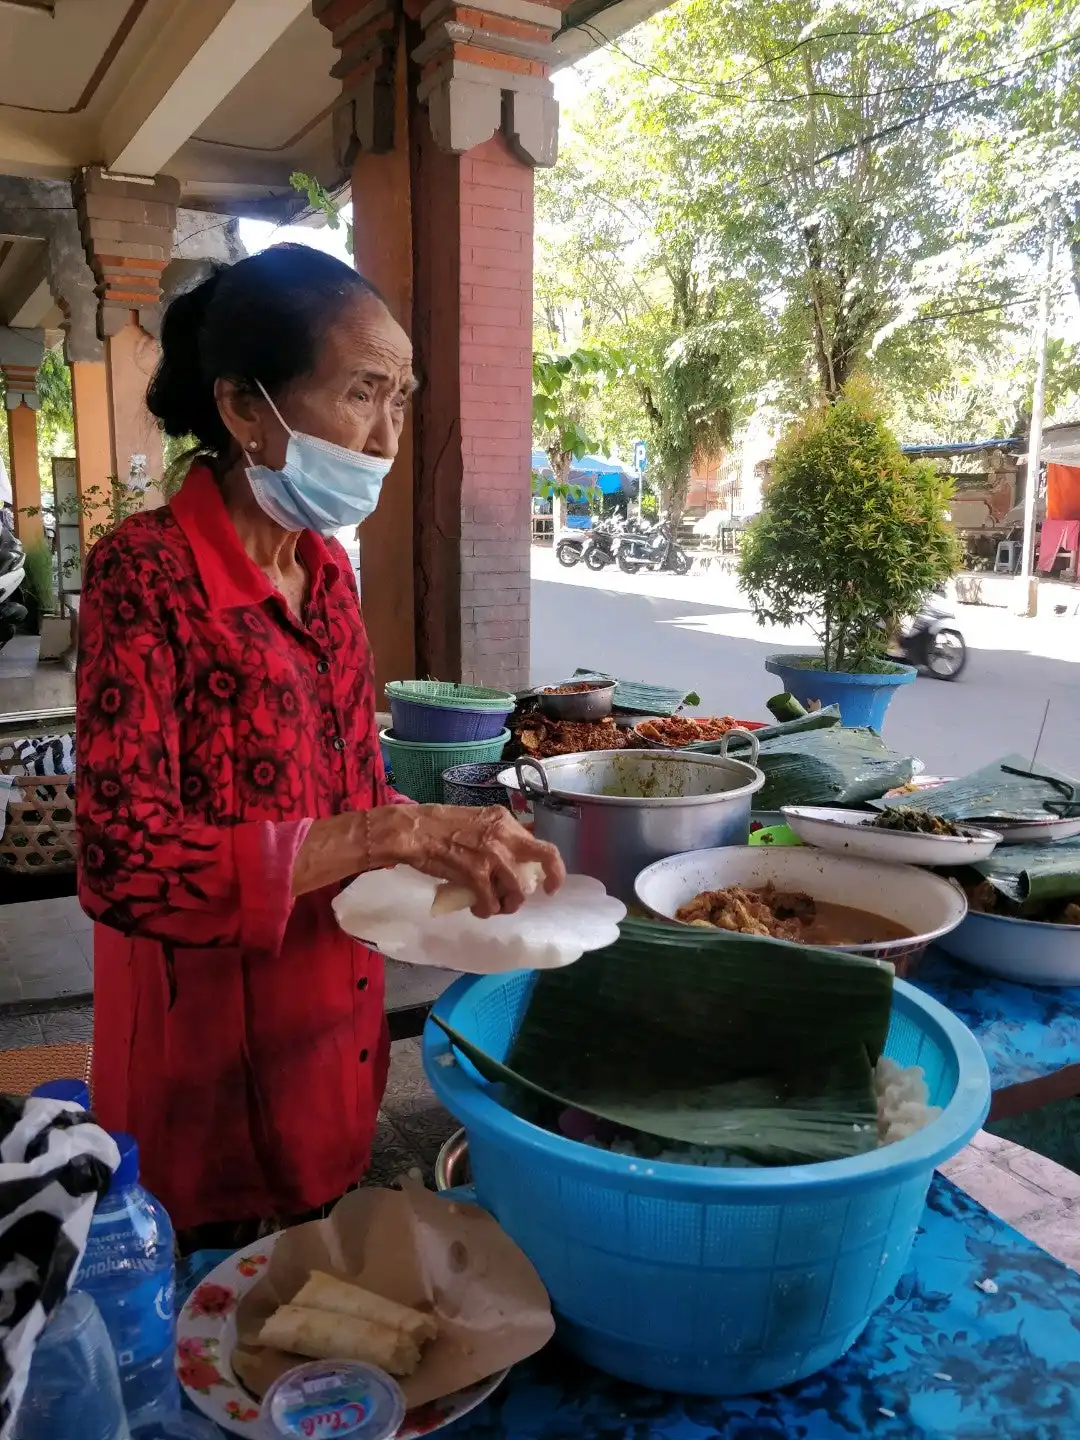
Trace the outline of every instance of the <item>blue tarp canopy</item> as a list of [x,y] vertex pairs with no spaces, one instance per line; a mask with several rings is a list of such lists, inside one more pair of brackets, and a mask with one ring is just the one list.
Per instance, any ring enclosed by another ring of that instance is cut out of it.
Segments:
[[[587,455],[572,461],[569,479],[573,484],[596,484],[603,494],[614,494],[625,493],[632,496],[637,495],[638,477],[634,470],[613,456]],[[553,480],[553,473],[546,452],[535,448],[532,452],[531,467],[546,479]]]

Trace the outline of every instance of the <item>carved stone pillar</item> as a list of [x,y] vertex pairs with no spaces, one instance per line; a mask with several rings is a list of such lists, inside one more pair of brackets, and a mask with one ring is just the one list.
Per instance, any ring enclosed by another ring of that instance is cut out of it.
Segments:
[[549,76],[552,57],[550,41],[562,22],[560,9],[526,0],[498,0],[482,9],[448,0],[433,0],[418,15],[424,38],[411,56],[421,68],[418,98],[426,103],[433,137],[442,150],[459,155],[476,148],[501,131],[514,153],[529,166],[552,166],[557,158],[558,107]]
[[[98,308],[98,332],[105,343],[110,428],[111,472],[124,480],[143,460],[147,476],[159,480],[164,466],[160,432],[145,407],[145,392],[157,361],[162,308],[161,276],[172,257],[179,181],[160,176],[146,183],[114,179],[97,166],[84,169],[72,188],[87,259],[94,276]],[[104,488],[107,475],[85,477]],[[158,492],[149,490],[147,500],[152,504]]]
[[[16,531],[24,542],[42,538],[41,495],[36,420],[39,403],[36,385],[36,375],[44,350],[44,331],[0,327],[0,369],[4,377],[9,441],[9,467]],[[39,513],[33,517],[20,513],[27,507],[38,509]]]

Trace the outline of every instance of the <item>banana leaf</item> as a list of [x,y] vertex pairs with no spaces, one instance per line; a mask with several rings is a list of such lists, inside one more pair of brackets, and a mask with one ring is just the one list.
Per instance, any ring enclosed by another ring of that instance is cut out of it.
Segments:
[[726,1149],[762,1164],[793,1163],[855,1153],[873,1142],[875,1107],[871,1069],[884,1044],[891,1009],[892,967],[879,961],[772,940],[707,932],[627,919],[615,944],[562,970],[539,974],[505,1063],[461,1047],[483,1075],[561,1106],[570,1106],[660,1139]]
[[927,790],[884,801],[884,806],[902,805],[955,821],[1031,820],[1080,815],[1080,782],[1040,762],[1033,771],[1029,760],[1018,754],[1010,754],[972,773]]
[[754,798],[755,809],[777,810],[786,805],[857,806],[883,796],[889,789],[907,783],[914,773],[913,756],[889,749],[876,732],[868,728],[848,728],[836,724],[830,728],[790,731],[760,743],[758,766],[766,776],[766,784]]
[[839,1158],[872,1149],[876,1143],[876,1111],[871,1070],[865,1050],[856,1049],[833,1064],[777,1078],[751,1077],[699,1088],[660,1090],[645,1100],[609,1087],[571,1095],[559,1094],[482,1051],[439,1018],[432,1017],[456,1047],[488,1081],[526,1092],[542,1106],[534,1112],[520,1108],[524,1119],[569,1108],[583,1111],[620,1128],[677,1144],[722,1149],[762,1165],[787,1165]]
[[984,877],[1012,902],[1025,908],[1041,906],[1052,901],[1080,898],[1080,837],[1055,842],[999,847],[989,858],[970,867]]

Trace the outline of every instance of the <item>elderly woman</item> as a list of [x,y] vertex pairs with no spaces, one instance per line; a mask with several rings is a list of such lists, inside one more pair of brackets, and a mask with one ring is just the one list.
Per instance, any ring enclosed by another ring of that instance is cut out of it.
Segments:
[[564,878],[558,852],[536,840],[503,810],[403,804],[386,783],[377,737],[372,665],[351,565],[332,533],[370,515],[392,464],[413,384],[410,343],[372,286],[343,263],[306,247],[280,246],[221,270],[170,305],[147,404],[167,435],[196,438],[199,452],[169,505],[133,516],[92,549],[83,586],[77,724],[80,900],[95,922],[95,1109],[106,1127],[131,1131],[139,1141],[143,1177],[193,1243],[240,1241],[263,1225],[312,1213],[357,1183],[366,1168],[389,1063],[381,958],[337,929],[330,905],[343,880],[399,862],[472,888],[481,917],[522,904],[517,862],[540,861],[550,890]]

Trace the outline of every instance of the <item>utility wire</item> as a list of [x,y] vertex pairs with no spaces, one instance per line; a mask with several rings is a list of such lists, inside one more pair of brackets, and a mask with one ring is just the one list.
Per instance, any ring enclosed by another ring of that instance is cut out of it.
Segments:
[[[983,71],[943,78],[933,81],[885,87],[876,90],[862,92],[833,90],[824,88],[784,95],[764,97],[743,97],[734,103],[750,106],[774,106],[800,103],[811,98],[829,98],[863,100],[898,93],[910,93],[978,81],[993,75],[1005,74],[1005,79],[996,82],[997,87],[1007,82],[1008,76],[1043,56],[1057,52],[1080,39],[1080,35],[1072,35],[1064,40],[1029,53],[1005,64],[991,67]],[[591,24],[584,24],[578,27],[588,32],[595,41],[610,48],[636,67],[688,93],[732,103],[730,97],[720,92],[739,88],[742,79],[768,67],[791,52],[784,52],[743,73],[735,82],[718,82],[718,88],[703,86],[685,78],[665,72],[632,54]],[[800,46],[819,40],[827,40],[846,33],[871,37],[894,33],[889,31],[827,32],[799,42]]]

